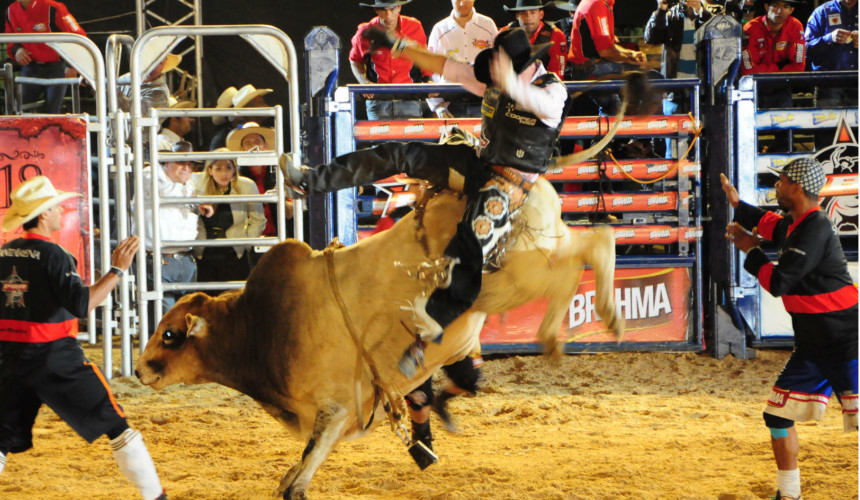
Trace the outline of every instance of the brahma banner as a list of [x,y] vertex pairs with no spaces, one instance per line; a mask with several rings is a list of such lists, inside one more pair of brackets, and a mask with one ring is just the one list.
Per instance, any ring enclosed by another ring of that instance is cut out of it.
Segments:
[[[10,194],[23,181],[39,175],[46,175],[57,190],[80,193],[82,197],[74,198],[63,203],[66,212],[63,219],[63,227],[54,237],[54,241],[74,255],[78,262],[78,271],[85,283],[92,283],[92,221],[90,211],[90,177],[87,123],[81,116],[38,116],[18,117],[0,117],[0,193],[0,218],[11,205]],[[23,232],[20,228],[2,235],[2,244],[19,237]]]
[[[691,337],[693,325],[692,297],[690,268],[622,268],[615,271],[615,292],[616,304],[626,319],[626,329],[623,340],[631,342],[687,342]],[[595,310],[595,284],[593,271],[586,270],[559,332],[559,339],[567,342],[584,343],[613,342],[617,340],[600,319]],[[547,299],[530,303],[501,315],[489,316],[480,338],[482,344],[515,344],[536,342],[535,336],[548,304]]]

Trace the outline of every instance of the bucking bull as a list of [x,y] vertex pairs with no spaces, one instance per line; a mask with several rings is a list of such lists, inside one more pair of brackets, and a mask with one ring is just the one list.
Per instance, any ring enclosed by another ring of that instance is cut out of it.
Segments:
[[[479,334],[486,315],[497,314],[546,296],[550,304],[536,335],[549,355],[561,352],[557,336],[564,314],[572,301],[585,265],[592,265],[596,280],[596,310],[620,341],[624,318],[617,316],[614,298],[615,245],[613,231],[607,226],[573,234],[562,221],[560,200],[548,180],[539,179],[518,216],[524,229],[514,236],[502,259],[501,269],[484,275],[481,292],[474,306],[446,329],[441,343],[426,346],[424,365],[409,379],[396,368],[402,352],[413,342],[415,329],[408,302],[428,289],[427,280],[417,279],[423,265],[440,258],[464,210],[465,201],[455,193],[442,192],[428,202],[420,225],[412,212],[389,229],[351,246],[315,251],[301,241],[288,240],[270,249],[250,274],[244,290],[212,298],[200,292],[184,296],[164,317],[134,367],[141,382],[158,390],[171,384],[216,382],[249,395],[307,445],[299,461],[282,479],[275,495],[290,499],[303,498],[313,475],[341,439],[361,437],[386,417],[402,437],[406,427],[396,422],[405,411],[402,399],[441,366],[458,360],[479,348]],[[600,142],[585,152],[562,159],[574,164],[603,147],[614,134],[615,127]]]

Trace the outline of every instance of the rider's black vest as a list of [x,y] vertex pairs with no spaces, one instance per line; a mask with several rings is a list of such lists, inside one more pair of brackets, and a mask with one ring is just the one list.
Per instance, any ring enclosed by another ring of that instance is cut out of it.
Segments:
[[[568,106],[566,101],[561,121],[557,127],[552,128],[548,126],[532,113],[521,108],[509,97],[494,87],[488,86],[483,96],[482,109],[482,139],[486,144],[481,151],[481,159],[488,164],[507,166],[529,172],[544,173],[553,154],[558,137],[566,115]],[[560,81],[554,73],[546,73],[535,80],[532,84],[542,88]]]

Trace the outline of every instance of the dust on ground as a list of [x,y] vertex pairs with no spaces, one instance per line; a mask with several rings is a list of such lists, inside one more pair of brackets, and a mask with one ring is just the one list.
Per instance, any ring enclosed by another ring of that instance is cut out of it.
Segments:
[[[412,499],[445,500],[484,498],[513,499],[708,499],[731,500],[765,498],[775,490],[775,468],[761,412],[772,382],[789,355],[788,351],[758,351],[757,360],[716,359],[700,353],[620,353],[565,356],[557,366],[538,356],[493,359],[484,364],[485,384],[478,396],[455,398],[449,405],[461,432],[448,435],[434,414],[434,447],[441,460],[421,473],[385,422],[365,438],[341,443],[315,476],[307,493],[313,498]],[[305,443],[298,442],[248,397],[219,385],[175,386],[157,393],[132,378],[115,378],[110,382],[132,425],[143,433],[170,499],[270,499],[282,476],[299,458]],[[0,480],[0,497],[16,499],[137,499],[137,493],[115,467],[106,437],[89,446],[50,410],[43,407],[34,429],[34,450],[10,456]],[[858,498],[858,435],[843,433],[840,406],[834,399],[822,422],[798,424],[803,495],[806,500]],[[100,363],[100,346],[86,347],[88,358]]]

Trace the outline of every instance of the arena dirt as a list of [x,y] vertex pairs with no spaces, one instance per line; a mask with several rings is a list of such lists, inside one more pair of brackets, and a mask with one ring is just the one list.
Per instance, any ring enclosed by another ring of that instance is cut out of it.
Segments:
[[[555,367],[540,357],[513,357],[488,361],[485,365],[486,384],[479,396],[455,399],[450,404],[461,432],[447,435],[433,416],[439,462],[421,473],[387,425],[380,426],[368,437],[340,444],[315,476],[308,492],[312,498],[413,499],[708,499],[731,500],[764,498],[775,490],[775,468],[760,412],[773,380],[788,356],[788,351],[759,351],[756,360],[714,359],[706,355],[669,353],[604,354],[567,356]],[[299,457],[303,446],[246,396],[214,384],[172,387],[157,393],[130,378],[116,378],[111,383],[132,424],[142,431],[171,499],[268,499],[284,473]],[[113,464],[106,437],[89,446],[52,412],[43,407],[34,430],[35,449],[11,456],[0,480],[0,497],[7,499],[126,499],[138,497]],[[858,498],[858,435],[843,433],[839,404],[833,403],[820,423],[800,424],[802,484],[806,500]],[[86,349],[91,360],[101,362],[99,346]]]

